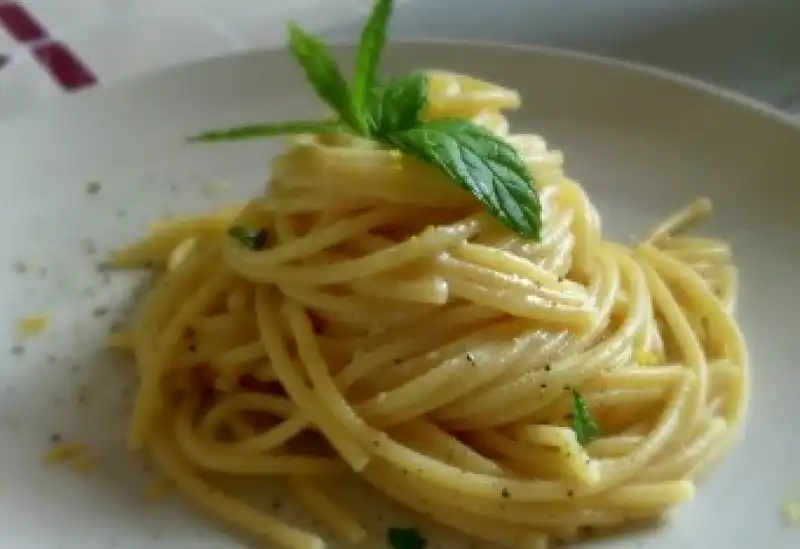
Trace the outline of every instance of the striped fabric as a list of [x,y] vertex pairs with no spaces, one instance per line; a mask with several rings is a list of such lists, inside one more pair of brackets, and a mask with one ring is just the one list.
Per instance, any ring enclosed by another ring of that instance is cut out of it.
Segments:
[[[97,78],[92,72],[70,49],[67,45],[51,36],[46,26],[33,15],[22,3],[14,1],[2,1],[0,5],[0,24],[11,37],[25,47],[42,68],[46,71],[61,88],[68,91],[74,91],[97,83]],[[3,55],[0,66],[4,65],[8,60],[8,55]]]
[[159,68],[242,51],[246,49],[280,45],[284,42],[286,20],[295,20],[307,28],[319,32],[350,26],[366,14],[374,0],[293,0],[286,2],[252,0],[0,0],[0,120],[27,110],[57,95],[76,92],[98,84],[122,80]]

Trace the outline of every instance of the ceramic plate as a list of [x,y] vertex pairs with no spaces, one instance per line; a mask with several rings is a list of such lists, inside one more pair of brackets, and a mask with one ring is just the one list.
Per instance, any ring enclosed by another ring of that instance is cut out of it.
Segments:
[[[153,219],[248,197],[263,187],[269,160],[280,143],[256,142],[189,147],[182,138],[196,131],[244,122],[314,116],[321,107],[284,53],[261,52],[205,62],[152,75],[118,87],[101,89],[63,100],[0,127],[0,149],[4,151],[0,198],[0,335],[3,357],[0,368],[0,545],[17,549],[224,549],[247,546],[247,542],[176,498],[152,504],[145,488],[151,476],[142,457],[129,454],[123,444],[133,379],[130,363],[103,349],[108,326],[124,315],[139,281],[136,276],[106,274],[96,268],[106,251],[139,236]],[[751,350],[754,385],[746,435],[700,488],[694,501],[679,508],[662,527],[626,539],[601,542],[616,547],[749,549],[763,543],[774,549],[800,546],[800,527],[786,526],[779,510],[785,500],[800,499],[800,377],[798,323],[800,260],[796,246],[800,228],[800,126],[788,117],[727,93],[658,72],[600,59],[552,51],[459,44],[409,44],[392,47],[385,62],[388,73],[424,66],[469,73],[521,90],[525,106],[512,116],[513,128],[544,134],[552,146],[565,151],[567,171],[582,183],[601,212],[606,233],[622,238],[639,232],[699,194],[712,197],[717,211],[709,231],[731,240],[741,272],[740,320]],[[41,457],[56,439],[86,443],[96,460],[79,467],[43,464]],[[42,336],[21,342],[15,338],[16,320],[39,312],[50,316],[50,327]],[[415,520],[390,507],[366,514],[378,548],[388,524]],[[465,546],[466,540],[432,529],[432,548]],[[216,181],[230,181],[232,190],[221,194]],[[277,512],[292,514],[288,503]],[[279,494],[265,494],[280,504]]]

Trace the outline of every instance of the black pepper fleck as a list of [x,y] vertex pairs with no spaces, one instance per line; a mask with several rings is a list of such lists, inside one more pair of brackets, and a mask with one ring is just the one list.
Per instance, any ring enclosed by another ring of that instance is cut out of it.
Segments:
[[275,499],[272,502],[271,507],[273,511],[277,511],[281,509],[283,503],[281,500]]
[[550,363],[547,363],[544,368],[544,369],[546,372],[550,372],[552,369],[552,367]]
[[546,389],[547,388],[547,384],[542,382],[540,386],[542,390]]
[[471,353],[467,353],[466,355],[466,359],[470,364],[474,366],[476,362],[475,359],[474,355]]
[[19,355],[23,354],[25,349],[22,345],[14,345],[11,349],[11,354],[14,355]]
[[570,489],[569,491],[568,489],[567,495],[569,498],[573,498],[574,496],[574,491]]
[[501,496],[503,499],[507,499],[510,498],[510,493],[508,489],[509,488],[504,487],[501,491]]
[[89,398],[89,390],[87,386],[82,386],[78,388],[77,399],[80,405],[87,405]]
[[90,181],[86,186],[86,193],[90,195],[95,195],[99,193],[102,187],[100,182],[96,181]]
[[56,432],[57,433],[52,433],[50,436],[50,440],[52,444],[57,444],[61,443],[63,439],[61,434]]
[[193,353],[197,351],[197,346],[193,343],[188,345],[188,351]]
[[397,365],[401,364],[404,361],[400,358],[395,358],[394,360],[394,364]]
[[96,318],[100,318],[108,314],[109,310],[107,307],[99,306],[101,307],[96,307],[92,312],[92,317]]
[[88,255],[92,255],[97,252],[97,248],[93,241],[87,238],[82,241],[82,247],[84,252]]

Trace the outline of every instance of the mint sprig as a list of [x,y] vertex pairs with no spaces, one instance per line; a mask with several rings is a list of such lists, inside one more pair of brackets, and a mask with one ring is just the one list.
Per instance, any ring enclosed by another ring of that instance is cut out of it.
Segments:
[[580,393],[575,389],[572,390],[573,409],[572,414],[572,428],[580,445],[585,446],[601,436],[601,430],[599,426],[592,416],[584,399]]
[[356,129],[361,129],[363,122],[358,119],[353,111],[353,105],[348,84],[326,45],[318,38],[305,32],[293,23],[289,23],[289,49],[292,55],[304,71],[307,78],[318,96],[330,106],[341,118],[343,122]]
[[193,137],[189,141],[209,142],[230,141],[302,133],[337,133],[345,131],[383,143],[436,168],[474,196],[502,223],[522,236],[534,240],[539,240],[541,231],[541,206],[530,172],[516,149],[484,128],[467,120],[453,119],[423,121],[428,95],[428,82],[425,73],[417,72],[380,84],[377,77],[393,5],[392,0],[377,0],[362,32],[356,62],[356,72],[351,90],[328,48],[320,39],[304,31],[294,24],[289,24],[289,50],[319,97],[334,110],[338,118],[335,122],[300,121],[251,125],[203,133]]
[[367,115],[372,98],[372,91],[375,86],[381,59],[386,40],[386,33],[393,8],[393,0],[377,0],[369,17],[362,31],[356,61],[352,98],[354,112],[363,125],[363,130],[368,132],[367,121]]
[[420,123],[424,109],[427,104],[427,97],[428,87],[427,76],[421,72],[414,72],[409,75],[392,79],[387,84],[375,87],[372,93],[368,123],[372,136],[379,139],[384,138],[388,133],[411,129]]
[[405,131],[388,133],[387,138],[399,150],[435,166],[454,181],[472,193],[503,224],[527,238],[538,240],[541,228],[541,207],[527,168],[515,149],[483,127],[461,120],[443,119],[425,122]]
[[428,543],[427,539],[422,536],[418,529],[411,527],[390,527],[387,532],[387,538],[390,549],[425,549]]
[[312,121],[289,121],[280,123],[262,124],[256,124],[206,132],[190,137],[189,142],[196,142],[237,141],[242,140],[281,136],[295,134],[322,134],[339,133],[348,131],[348,127],[342,123],[336,122]]
[[267,241],[267,233],[265,229],[255,229],[243,226],[235,225],[228,229],[229,236],[240,242],[245,247],[253,251],[259,251],[263,249]]

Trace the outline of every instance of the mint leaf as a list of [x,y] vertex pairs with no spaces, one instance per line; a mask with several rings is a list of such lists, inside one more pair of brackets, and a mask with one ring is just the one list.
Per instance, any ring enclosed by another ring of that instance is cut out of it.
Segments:
[[416,126],[419,122],[423,111],[427,103],[428,80],[425,74],[421,72],[415,72],[407,76],[393,79],[386,84],[376,88],[373,93],[370,106],[369,127],[372,134],[379,137],[394,132],[407,130]]
[[585,401],[578,391],[573,389],[572,393],[573,401],[573,412],[572,410],[573,423],[572,428],[580,445],[585,446],[600,436],[601,436],[601,429],[592,416]]
[[228,232],[229,236],[237,240],[243,245],[251,250],[256,251],[262,250],[266,244],[267,238],[267,232],[263,229],[256,229],[240,226],[232,226]]
[[367,113],[380,62],[386,39],[386,33],[393,6],[392,0],[377,0],[362,31],[357,55],[352,97],[353,110],[356,118],[362,123],[361,129],[366,130]]
[[529,171],[515,148],[486,129],[467,121],[450,119],[442,119],[422,123],[408,130],[390,133],[386,137],[389,142],[403,152],[439,168],[444,174],[469,191],[502,223],[522,236],[535,240],[540,239],[541,225],[541,205]]
[[340,70],[327,47],[322,41],[312,35],[307,33],[291,22],[288,27],[289,33],[289,46],[290,52],[303,69],[308,80],[319,97],[327,104],[338,113],[342,120],[355,130],[363,131],[363,126],[354,115],[349,88]]
[[427,546],[427,541],[419,532],[416,528],[411,528],[389,527],[387,534],[387,538],[391,549],[423,549]]
[[232,141],[273,137],[292,134],[315,134],[338,133],[348,130],[343,124],[318,121],[288,121],[278,123],[249,125],[219,130],[208,131],[188,138],[189,142],[209,142]]
[[[376,0],[361,36],[353,93],[328,49],[320,39],[305,32],[293,23],[289,25],[289,48],[292,55],[301,66],[317,95],[337,113],[341,123],[299,121],[246,126],[202,133],[193,137],[189,141],[209,142],[238,140],[298,133],[329,133],[349,131],[378,140],[439,169],[446,176],[473,194],[500,222],[524,237],[539,240],[541,231],[541,205],[529,171],[516,149],[484,128],[465,120],[450,119],[422,122],[421,118],[427,103],[428,81],[424,73],[413,73],[380,86],[376,85],[377,74],[386,39],[386,33],[393,6],[392,0]],[[233,227],[230,234],[252,249],[259,249],[266,242],[266,232],[251,233],[240,227]]]

